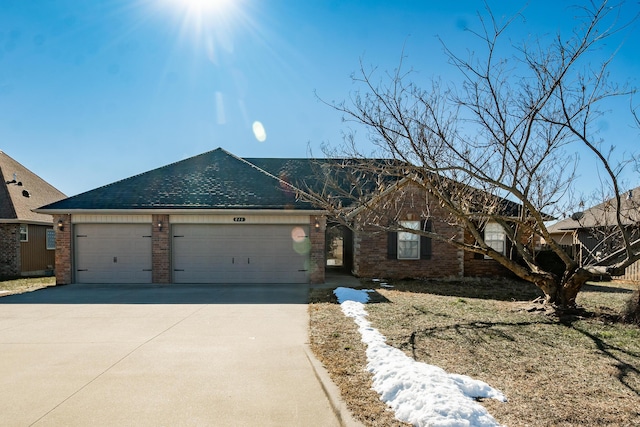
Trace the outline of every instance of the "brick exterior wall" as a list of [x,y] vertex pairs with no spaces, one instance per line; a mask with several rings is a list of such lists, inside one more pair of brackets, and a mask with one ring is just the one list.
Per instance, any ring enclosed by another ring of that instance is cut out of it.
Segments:
[[[401,191],[389,196],[389,200],[381,202],[386,208],[376,212],[373,218],[371,213],[361,214],[357,219],[354,235],[354,263],[352,271],[357,277],[396,279],[413,278],[478,277],[514,277],[513,273],[495,261],[458,249],[448,243],[431,239],[431,258],[423,260],[407,260],[389,259],[387,252],[388,233],[368,224],[389,224],[393,219],[404,220],[423,220],[427,211],[435,233],[460,240],[464,236],[466,242],[473,242],[472,236],[460,227],[451,225],[446,219],[448,214],[435,200],[431,200],[426,192],[416,187],[408,186]],[[385,211],[389,217],[382,216],[379,211]]]
[[[492,259],[485,259],[483,255],[479,255],[469,252],[464,252],[464,277],[515,277],[515,275],[509,270],[501,265],[496,261]],[[465,232],[465,242],[473,242],[474,240],[469,232]]]
[[[380,231],[367,223],[387,224],[391,219],[387,217],[379,217],[379,211],[373,221],[368,213],[364,213],[357,218],[356,227],[354,231],[354,247],[353,274],[359,277],[371,278],[376,277],[389,279],[458,277],[463,274],[462,265],[462,252],[450,244],[432,239],[431,244],[432,251],[430,259],[418,260],[407,260],[389,259],[387,251],[388,235],[387,231]],[[393,194],[393,202],[389,209],[383,209],[391,216],[396,217],[400,220],[425,220],[425,212],[429,212],[432,223],[432,230],[440,235],[460,237],[461,229],[441,219],[446,217],[446,212],[434,201],[429,201],[424,192],[417,188],[405,188],[401,193]]]
[[170,268],[171,264],[170,255],[170,232],[169,215],[152,215],[152,283],[167,284],[171,282],[171,272]]
[[501,265],[493,259],[484,259],[484,255],[482,258],[476,258],[473,253],[467,252],[464,256],[465,260],[464,273],[464,277],[513,277],[514,275],[512,272]]
[[[311,249],[309,259],[310,264],[309,267],[310,274],[309,279],[312,284],[325,282],[325,268],[326,262],[325,241],[326,219],[324,216],[320,217],[310,216],[310,237]],[[316,230],[316,220],[318,221],[319,226]]]
[[5,278],[10,278],[19,276],[21,271],[20,265],[21,253],[20,255],[19,228],[19,224],[0,224],[0,277]]
[[[72,283],[73,276],[72,273],[72,232],[71,215],[56,215],[54,218],[54,228],[56,231],[55,269],[56,281],[56,285],[63,285]],[[58,221],[62,219],[62,230],[58,226]]]

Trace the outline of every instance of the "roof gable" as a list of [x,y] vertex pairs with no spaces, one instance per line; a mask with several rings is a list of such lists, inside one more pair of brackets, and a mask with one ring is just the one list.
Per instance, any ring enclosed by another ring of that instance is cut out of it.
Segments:
[[[308,201],[298,198],[299,193],[308,192],[328,195],[343,207],[350,206],[354,198],[369,197],[381,188],[407,180],[402,164],[386,159],[366,159],[366,163],[374,161],[375,169],[363,168],[358,159],[240,158],[218,147],[214,150],[125,179],[42,207],[37,211],[49,213],[63,213],[73,211],[94,211],[221,209],[242,210],[250,209],[289,210],[315,210],[319,208]],[[517,204],[503,200],[505,207],[517,211]],[[392,174],[384,174],[385,170],[391,170]]]
[[49,223],[53,220],[50,215],[33,212],[37,207],[65,198],[64,194],[6,154],[0,150],[0,177],[2,181],[0,185],[0,221],[5,222],[24,222]]
[[134,176],[42,207],[41,210],[55,211],[76,210],[124,210],[147,209],[313,209],[312,204],[297,199],[295,189],[285,181],[247,161],[218,148],[218,149]]
[[[554,224],[547,229],[551,233],[559,233],[578,229],[591,228],[614,225],[617,223],[616,214],[616,198],[611,198],[582,212],[577,212],[566,218]],[[621,220],[623,225],[630,225],[640,223],[640,186],[621,194]]]

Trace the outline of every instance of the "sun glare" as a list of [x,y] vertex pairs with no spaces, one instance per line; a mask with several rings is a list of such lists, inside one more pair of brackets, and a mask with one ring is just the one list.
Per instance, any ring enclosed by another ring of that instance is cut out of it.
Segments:
[[198,14],[219,13],[223,13],[226,8],[228,7],[232,0],[175,0],[176,2],[181,3],[187,8],[190,13]]
[[240,29],[243,24],[243,0],[159,0],[158,4],[163,5],[175,16],[180,27],[179,31],[181,39],[190,38],[195,47],[204,47],[211,59],[215,59],[213,53],[221,49],[233,52],[232,34]]

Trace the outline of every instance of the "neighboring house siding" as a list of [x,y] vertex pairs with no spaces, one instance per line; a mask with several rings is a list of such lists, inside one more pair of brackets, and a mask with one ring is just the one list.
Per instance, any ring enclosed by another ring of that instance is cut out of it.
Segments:
[[640,261],[637,261],[626,268],[624,276],[615,276],[614,279],[619,280],[635,282],[637,283],[640,282]]
[[29,236],[28,241],[20,243],[21,275],[40,274],[46,274],[53,271],[55,263],[55,250],[48,250],[46,247],[46,237],[47,229],[53,229],[49,226],[28,224]]
[[0,277],[15,277],[20,275],[20,257],[19,224],[0,224]]

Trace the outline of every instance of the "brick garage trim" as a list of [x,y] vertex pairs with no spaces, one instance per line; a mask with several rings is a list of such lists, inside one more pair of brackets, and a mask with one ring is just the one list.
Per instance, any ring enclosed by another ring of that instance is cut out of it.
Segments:
[[[309,269],[310,273],[309,278],[310,284],[325,283],[325,270],[326,262],[325,243],[326,217],[322,216],[310,216],[309,229],[310,237],[309,235],[310,242]],[[318,227],[315,226],[317,222]]]
[[55,267],[56,285],[60,285],[71,284],[73,280],[72,269],[72,232],[71,215],[58,215],[54,216],[54,227],[56,234]]
[[171,282],[171,277],[170,230],[169,215],[162,215],[156,214],[152,216],[152,283],[167,284]]

